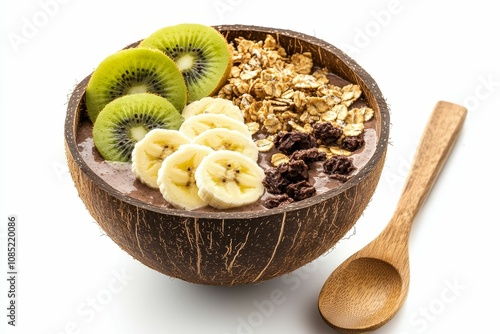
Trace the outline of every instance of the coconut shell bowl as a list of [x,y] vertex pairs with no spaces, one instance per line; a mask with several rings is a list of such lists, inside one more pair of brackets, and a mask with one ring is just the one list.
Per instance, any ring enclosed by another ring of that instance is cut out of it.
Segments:
[[355,224],[369,202],[377,186],[383,168],[388,142],[390,124],[388,107],[376,83],[369,74],[347,55],[334,46],[314,37],[288,30],[251,26],[228,25],[215,27],[231,42],[240,36],[250,40],[264,40],[270,33],[289,54],[297,52],[311,52],[315,65],[327,69],[341,78],[360,86],[365,103],[373,109],[377,143],[370,160],[350,178],[333,189],[306,199],[274,208],[243,212],[222,210],[202,211],[190,211],[160,207],[137,199],[117,190],[102,179],[83,159],[77,141],[78,129],[86,118],[85,91],[90,75],[79,83],[73,91],[68,105],[65,123],[65,147],[69,169],[79,195],[91,215],[107,235],[120,247],[141,263],[167,276],[198,284],[228,286],[257,283],[289,273],[314,260],[332,248]]

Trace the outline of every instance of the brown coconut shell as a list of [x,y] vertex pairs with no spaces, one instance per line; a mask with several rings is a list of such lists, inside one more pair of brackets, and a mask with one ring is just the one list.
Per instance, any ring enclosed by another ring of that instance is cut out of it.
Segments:
[[65,124],[65,145],[69,169],[79,194],[92,216],[111,239],[132,256],[144,264],[166,275],[194,283],[230,286],[264,281],[290,272],[312,261],[330,249],[353,227],[373,195],[381,175],[388,143],[390,122],[388,107],[375,81],[353,60],[334,46],[316,38],[292,31],[252,26],[230,25],[214,27],[230,41],[240,36],[253,40],[264,40],[269,33],[290,53],[311,51],[314,63],[361,87],[364,99],[375,112],[378,141],[375,153],[366,165],[354,176],[339,187],[323,194],[282,207],[252,212],[193,212],[174,209],[165,209],[142,202],[117,191],[99,177],[84,161],[77,148],[76,135],[81,120],[86,117],[84,95],[89,76],[79,83],[72,94],[69,102]]

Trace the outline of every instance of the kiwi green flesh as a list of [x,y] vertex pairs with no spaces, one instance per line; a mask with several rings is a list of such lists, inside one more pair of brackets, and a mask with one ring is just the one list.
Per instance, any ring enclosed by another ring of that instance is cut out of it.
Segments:
[[170,58],[176,62],[184,77],[188,90],[188,102],[196,101],[217,91],[226,80],[232,65],[232,60],[226,39],[217,31],[209,26],[197,24],[178,24],[180,25],[170,26],[157,31],[145,39],[140,43],[139,47],[144,47],[157,49],[163,52]]
[[156,50],[132,48],[120,51],[108,57],[100,63],[92,75],[86,90],[86,97],[87,111],[90,119],[95,122],[98,114],[108,103],[124,95],[149,92],[168,99],[180,112],[187,102],[187,89],[183,76],[178,69],[176,64],[164,54]]
[[138,93],[131,95],[126,95],[118,98],[109,103],[105,107],[99,114],[94,124],[93,131],[93,137],[95,145],[97,149],[104,159],[111,161],[130,162],[133,149],[136,143],[140,140],[151,130],[157,128],[171,129],[178,130],[184,119],[174,106],[166,99],[150,93]]

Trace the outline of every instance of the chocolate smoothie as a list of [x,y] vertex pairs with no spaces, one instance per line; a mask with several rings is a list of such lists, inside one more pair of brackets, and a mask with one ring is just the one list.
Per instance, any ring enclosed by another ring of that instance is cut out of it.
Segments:
[[[107,183],[118,191],[143,202],[165,208],[173,208],[163,197],[158,189],[153,189],[143,184],[133,175],[130,163],[124,163],[105,161],[94,146],[92,135],[92,123],[88,120],[84,120],[79,127],[77,134],[78,147],[81,155],[88,166]],[[377,133],[375,127],[375,120],[373,119],[365,123],[364,138],[365,143],[363,147],[353,152],[351,156],[355,169],[349,176],[355,175],[369,160],[375,151],[377,140]],[[321,194],[342,184],[342,181],[330,177],[323,170],[322,161],[310,163],[309,170],[309,181],[316,189],[316,195]],[[239,211],[266,210],[264,203],[266,199],[273,195],[266,191],[260,200],[253,204],[242,207],[225,210],[228,211]],[[263,152],[259,153],[259,157],[258,164],[265,170],[272,168],[271,159],[272,155],[278,152],[275,148],[268,152]],[[197,210],[206,211],[212,211],[217,210],[207,206]],[[360,100],[359,106],[365,104]]]

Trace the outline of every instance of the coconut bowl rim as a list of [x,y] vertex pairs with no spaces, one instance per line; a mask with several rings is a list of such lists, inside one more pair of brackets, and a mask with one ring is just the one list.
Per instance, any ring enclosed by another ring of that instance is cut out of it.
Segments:
[[[321,194],[315,195],[306,199],[275,208],[249,211],[193,211],[171,208],[163,208],[131,197],[115,189],[95,173],[86,163],[79,153],[76,138],[76,133],[81,120],[76,117],[81,115],[79,108],[84,97],[85,88],[92,73],[79,82],[70,94],[65,122],[65,137],[67,148],[79,169],[101,189],[109,195],[119,200],[139,208],[167,215],[190,218],[225,219],[248,219],[279,214],[286,212],[295,211],[314,206],[338,195],[361,182],[363,178],[373,171],[377,165],[384,157],[388,146],[390,122],[390,112],[387,103],[374,79],[354,60],[344,52],[335,46],[321,39],[299,32],[277,28],[248,25],[235,25],[217,25],[213,27],[224,35],[234,31],[247,31],[274,35],[278,41],[280,36],[298,39],[323,49],[332,54],[353,72],[360,79],[373,95],[379,110],[376,116],[380,118],[380,129],[377,128],[377,141],[375,150],[366,164],[344,183]],[[127,47],[133,47],[140,42],[134,42]],[[339,73],[333,73],[343,78]]]

